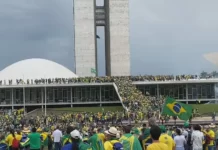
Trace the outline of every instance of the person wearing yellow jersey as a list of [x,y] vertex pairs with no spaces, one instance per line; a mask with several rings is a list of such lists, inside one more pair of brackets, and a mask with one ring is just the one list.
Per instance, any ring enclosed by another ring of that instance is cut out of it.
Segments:
[[19,142],[22,138],[22,135],[20,130],[17,130],[16,137],[16,138]]
[[213,130],[212,129],[211,130],[212,126],[206,126],[206,134],[209,138],[210,140],[208,144],[207,145],[208,150],[213,150],[214,148],[214,144],[215,134]]
[[12,150],[12,143],[15,137],[17,140],[18,136],[16,136],[13,129],[12,130],[11,128],[10,133],[6,138],[5,141],[8,145],[9,146],[9,150]]
[[5,138],[4,135],[0,135],[0,149],[5,150],[7,150],[8,146],[5,142]]
[[161,134],[161,130],[158,126],[154,125],[156,126],[152,126],[150,129],[150,135],[152,139],[152,144],[148,145],[147,150],[169,150],[168,146],[164,143],[160,142],[159,143],[159,138]]
[[104,150],[111,150],[115,149],[113,148],[115,143],[119,143],[118,138],[117,140],[116,136],[118,132],[118,130],[114,127],[110,127],[110,129],[106,131],[105,130],[106,142],[104,144]]
[[161,125],[160,128],[162,133],[159,138],[159,142],[164,143],[168,146],[169,150],[174,150],[175,148],[175,143],[171,136],[170,136],[166,133],[166,129],[164,125]]

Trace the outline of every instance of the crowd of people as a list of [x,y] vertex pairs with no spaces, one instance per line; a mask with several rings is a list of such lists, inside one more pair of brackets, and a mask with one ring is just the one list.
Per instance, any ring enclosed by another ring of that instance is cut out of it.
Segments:
[[182,80],[199,79],[206,79],[217,78],[217,74],[215,77],[212,73],[210,74],[201,73],[203,74],[201,75],[175,75],[177,76],[171,75],[155,75],[157,76],[152,75],[148,75],[132,76],[115,76],[97,77],[87,77],[69,78],[50,78],[32,79],[26,79],[28,80],[20,79],[16,79],[16,81],[11,80],[5,81],[7,80],[0,80],[0,85],[4,85],[7,84],[11,85],[14,84],[19,85],[28,84],[63,84],[82,83],[97,83],[110,82],[114,82],[115,79],[120,78],[125,79],[123,78],[128,79],[132,81],[171,81],[175,80],[178,81]]
[[[19,122],[18,124],[6,118],[7,123],[1,127],[6,127],[1,131],[0,140],[0,149],[3,150],[9,149],[10,150],[216,150],[218,142],[218,129],[215,124],[211,123],[211,124],[202,126],[198,124],[196,125],[191,125],[186,121],[183,126],[166,126],[158,123],[154,117],[149,118],[147,123],[141,123],[133,124],[129,123],[125,124],[121,122],[113,121],[112,117],[108,120],[104,120],[100,114],[93,114],[93,119],[85,119],[85,114],[81,115],[77,114],[73,116],[65,115],[61,116],[55,116],[30,118]],[[21,115],[21,119],[25,119],[25,117]],[[94,116],[98,116],[95,119]]]
[[[163,104],[163,100],[161,98],[157,97],[150,97],[148,92],[145,96],[140,90],[139,91],[136,87],[132,82],[135,81],[162,81],[177,80],[177,81],[181,80],[198,79],[203,78],[196,75],[180,75],[176,76],[170,75],[160,75],[154,76],[150,75],[146,75],[144,76],[117,76],[109,77],[111,76],[103,77],[89,77],[67,78],[42,79],[40,79],[23,81],[22,79],[17,79],[16,83],[19,85],[20,84],[62,84],[83,83],[115,83],[118,88],[118,91],[121,97],[123,106],[128,110],[139,110],[144,111],[162,109],[160,108]],[[9,84],[13,84],[13,81],[10,80]],[[207,78],[209,77],[204,77]],[[2,83],[1,81],[0,84]]]
[[[103,112],[93,113],[83,112],[58,115],[53,114],[45,116],[27,117],[23,114],[24,110],[20,110],[8,115],[7,114],[0,118],[1,132],[1,137],[0,150],[5,150],[2,148],[9,148],[9,150],[54,150],[122,150],[184,150],[201,150],[205,149],[212,150],[216,147],[216,140],[218,140],[218,132],[212,130],[212,126],[206,126],[202,127],[198,126],[174,127],[165,127],[164,125],[158,126],[155,120],[159,118],[159,123],[161,124],[160,120],[167,122],[171,118],[168,116],[161,116],[160,114],[164,101],[164,97],[153,97],[146,93],[146,95],[141,93],[132,82],[135,81],[155,81],[198,79],[198,76],[188,76],[183,75],[181,76],[153,76],[121,77],[93,77],[66,79],[45,79],[37,80],[37,84],[46,83],[50,84],[55,83],[103,83],[112,82],[116,84],[118,92],[121,97],[123,106],[127,110],[119,112]],[[148,125],[141,123],[145,120],[148,120]],[[31,85],[31,80],[27,82]],[[133,121],[135,125],[131,125]]]

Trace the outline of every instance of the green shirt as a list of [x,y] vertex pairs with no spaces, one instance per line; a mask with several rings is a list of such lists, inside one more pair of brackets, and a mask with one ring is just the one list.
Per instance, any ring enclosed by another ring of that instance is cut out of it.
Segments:
[[41,138],[39,133],[32,133],[28,135],[29,140],[30,139],[29,143],[30,141],[30,149],[40,149],[41,147]]

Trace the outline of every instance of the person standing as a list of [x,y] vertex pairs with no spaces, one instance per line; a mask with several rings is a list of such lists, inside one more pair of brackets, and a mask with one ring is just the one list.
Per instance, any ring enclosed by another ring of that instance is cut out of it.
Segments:
[[155,125],[151,127],[150,130],[150,135],[152,139],[152,144],[148,145],[147,150],[170,150],[166,144],[161,142],[159,142],[159,140],[161,133],[161,129],[157,126]]
[[175,149],[178,150],[185,150],[186,140],[184,136],[183,134],[182,136],[181,129],[178,129],[177,127],[176,132],[176,136],[174,137],[175,145],[176,143]]
[[40,134],[36,132],[36,128],[32,128],[32,134],[31,132],[28,136],[30,145],[30,150],[40,150],[41,146],[41,138]]
[[13,150],[12,146],[14,138],[15,138],[15,134],[13,129],[11,129],[10,132],[10,134],[6,137],[5,142],[8,144],[9,148],[7,149],[12,150]]
[[150,145],[152,142],[152,138],[150,136],[150,129],[152,126],[156,126],[156,119],[152,117],[153,118],[149,118],[148,121],[148,125],[144,124],[143,127],[142,135],[139,137],[140,142],[143,149],[145,150],[149,144]]
[[201,133],[201,129],[200,125],[195,125],[194,128],[194,130],[191,136],[191,140],[193,144],[193,149],[191,150],[203,150],[203,144],[202,144],[204,140],[204,136],[202,132]]
[[92,150],[92,148],[89,144],[82,142],[82,138],[80,132],[78,130],[74,130],[69,134],[71,135],[71,139],[72,143],[69,143],[63,146],[62,150]]
[[99,135],[98,131],[94,132],[96,131],[92,131],[95,133],[89,138],[88,143],[90,143],[91,146],[92,144],[93,149],[96,150],[104,150],[103,140],[99,137]]
[[169,150],[174,150],[175,148],[175,143],[172,137],[167,134],[166,131],[166,127],[163,125],[162,124],[159,128],[161,129],[161,133],[162,133],[159,138],[159,142],[164,143],[168,146]]
[[214,148],[214,144],[215,134],[213,130],[211,129],[215,127],[216,126],[212,124],[210,125],[205,127],[206,129],[206,136],[208,137],[209,141],[207,144],[207,146],[208,150],[213,150]]
[[62,136],[63,136],[61,131],[59,130],[59,126],[57,126],[55,131],[53,132],[52,136],[54,140],[54,142],[55,150],[61,150],[61,140]]
[[140,143],[137,137],[136,137],[130,133],[131,131],[131,126],[125,126],[123,127],[124,133],[120,139],[118,140],[123,144],[123,148],[129,150],[142,150],[142,148]]
[[105,131],[106,141],[104,144],[104,149],[107,150],[111,150],[115,149],[116,145],[115,147],[115,144],[119,144],[120,146],[119,140],[116,138],[118,131],[115,127],[110,127],[110,129]]

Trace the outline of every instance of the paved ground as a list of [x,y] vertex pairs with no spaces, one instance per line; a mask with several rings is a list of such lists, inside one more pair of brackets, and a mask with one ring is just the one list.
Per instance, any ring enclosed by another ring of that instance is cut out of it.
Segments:
[[[192,124],[199,124],[203,125],[207,124],[211,124],[213,121],[211,117],[197,117],[193,119],[191,123]],[[179,120],[176,120],[176,122],[172,119],[170,120],[165,124],[170,125],[174,125],[176,123],[178,125],[183,125],[185,121],[181,120],[177,119]],[[128,121],[124,121],[123,124],[129,124],[129,123]],[[138,123],[147,123],[147,119],[146,121],[140,122]],[[218,124],[218,120],[214,122],[216,123],[217,124]],[[157,122],[161,124],[161,121],[157,121]],[[134,123],[133,121],[132,123]]]

